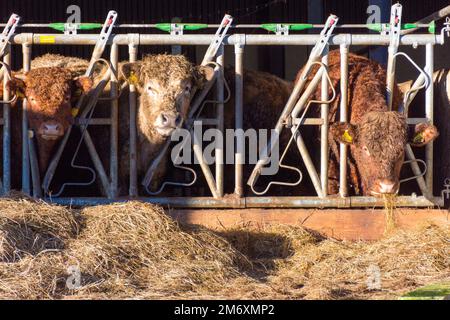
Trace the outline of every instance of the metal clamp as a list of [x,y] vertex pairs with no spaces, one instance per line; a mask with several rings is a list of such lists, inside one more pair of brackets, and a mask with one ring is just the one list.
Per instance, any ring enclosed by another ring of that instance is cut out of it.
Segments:
[[111,34],[118,15],[116,11],[109,11],[107,17],[99,35],[99,37],[94,48],[91,60],[89,65],[85,73],[86,76],[90,76],[92,71],[93,66],[96,60],[101,57]]
[[215,34],[213,39],[208,48],[202,61],[201,65],[205,65],[213,60],[215,57],[219,48],[223,41],[233,21],[233,17],[230,15],[226,14],[223,18],[220,25]]
[[8,43],[15,32],[16,28],[18,25],[21,17],[16,14],[12,14],[9,19],[3,31],[0,35],[0,57],[2,57],[6,48]]
[[398,3],[391,6],[390,25],[390,32],[389,30],[390,43],[388,49],[388,62],[387,66],[386,87],[387,91],[386,93],[388,110],[392,110],[393,91],[395,82],[395,56],[398,50],[399,44],[400,44],[401,24],[402,6]]

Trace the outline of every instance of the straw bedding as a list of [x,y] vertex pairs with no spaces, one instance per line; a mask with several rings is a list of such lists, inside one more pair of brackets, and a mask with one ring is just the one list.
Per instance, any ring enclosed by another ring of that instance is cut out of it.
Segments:
[[[242,229],[214,231],[199,227],[180,225],[167,216],[161,207],[135,202],[76,209],[36,202],[28,199],[0,199],[0,299],[97,299],[130,298],[138,299],[211,298],[259,299],[264,298],[291,299],[317,299],[394,298],[406,291],[428,283],[450,279],[450,230],[446,227],[431,225],[413,232],[395,231],[378,242],[344,242],[322,237],[298,227],[279,226],[258,230]],[[376,286],[370,285],[374,278]],[[75,268],[81,273],[72,273]]]

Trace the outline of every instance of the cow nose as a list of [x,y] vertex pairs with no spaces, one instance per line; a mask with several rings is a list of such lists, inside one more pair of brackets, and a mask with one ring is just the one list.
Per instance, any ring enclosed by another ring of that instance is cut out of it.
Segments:
[[181,121],[181,116],[178,114],[165,113],[161,113],[160,117],[161,125],[164,127],[171,127],[173,128],[179,125]]
[[396,183],[390,180],[384,179],[377,181],[378,190],[377,192],[381,194],[392,194],[397,192]]
[[48,121],[50,122],[46,122],[42,123],[38,131],[39,134],[45,139],[52,139],[57,138],[63,135],[64,134],[64,130],[63,126],[59,123],[58,122]]

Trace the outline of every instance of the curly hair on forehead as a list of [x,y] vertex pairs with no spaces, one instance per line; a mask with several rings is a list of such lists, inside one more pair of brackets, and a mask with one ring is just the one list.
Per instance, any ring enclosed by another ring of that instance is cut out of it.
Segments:
[[159,55],[148,55],[143,57],[140,69],[140,74],[143,80],[147,81],[150,79],[156,79],[164,86],[169,85],[171,81],[182,80],[192,78],[194,72],[194,68],[192,64],[185,56],[181,55],[157,54]]
[[47,105],[58,105],[64,100],[64,96],[71,88],[72,73],[68,69],[56,67],[51,67],[47,68],[36,68],[27,73],[25,81],[27,93],[32,90],[37,100],[41,103]]
[[358,142],[366,146],[371,154],[373,156],[379,159],[388,161],[397,159],[404,151],[404,147],[407,141],[407,125],[405,116],[399,112],[391,111],[378,111],[376,112],[369,112],[363,117],[361,122],[358,126]]

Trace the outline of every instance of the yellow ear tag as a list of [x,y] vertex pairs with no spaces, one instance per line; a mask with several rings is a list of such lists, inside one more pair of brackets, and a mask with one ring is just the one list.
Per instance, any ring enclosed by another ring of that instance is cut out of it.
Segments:
[[72,116],[75,117],[78,115],[79,111],[79,109],[77,108],[72,108],[71,111]]
[[348,143],[352,143],[353,139],[351,135],[349,134],[348,130],[345,130],[343,135],[342,136],[342,140]]
[[413,139],[413,143],[422,143],[424,142],[424,138],[422,132],[421,134],[420,132],[416,134]]
[[16,96],[19,98],[25,98],[24,94],[19,90],[16,90]]
[[129,77],[128,78],[128,82],[133,85],[137,85],[138,83],[138,79],[134,72],[131,72]]

